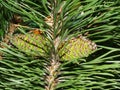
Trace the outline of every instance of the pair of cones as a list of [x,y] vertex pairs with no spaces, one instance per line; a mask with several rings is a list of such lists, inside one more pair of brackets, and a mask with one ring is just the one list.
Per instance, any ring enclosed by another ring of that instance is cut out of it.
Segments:
[[[73,37],[72,39],[66,40],[65,40],[59,44],[57,49],[61,52],[58,53],[59,55],[62,60],[71,60],[80,58],[85,57],[86,57],[93,52],[96,48],[96,44],[90,40],[85,37],[81,35],[77,36],[79,37]],[[36,56],[44,56],[46,54],[47,48],[49,48],[51,45],[48,39],[43,36],[42,34],[38,34],[39,30],[37,31],[35,31],[32,33],[24,35],[25,34],[18,34],[13,36],[12,41],[13,45],[14,45],[20,50],[24,52],[29,55]],[[57,42],[59,42],[58,40]]]
[[[37,29],[35,30],[33,30],[29,33],[25,35],[23,34],[17,34],[12,36],[11,43],[15,46],[20,50],[29,55],[36,56],[43,56],[45,55],[48,48],[50,48],[51,44],[48,39],[43,36],[42,34],[43,32]],[[58,53],[61,59],[64,60],[78,59],[79,58],[86,57],[93,52],[96,48],[96,44],[90,40],[85,37],[81,35],[77,36],[79,37],[73,37],[73,38],[68,40],[64,40],[60,43],[58,44],[57,48],[59,53]],[[48,17],[44,19],[46,20],[45,21],[48,25],[52,27],[53,20],[49,17]],[[56,39],[59,40],[55,42],[59,42],[60,39]]]

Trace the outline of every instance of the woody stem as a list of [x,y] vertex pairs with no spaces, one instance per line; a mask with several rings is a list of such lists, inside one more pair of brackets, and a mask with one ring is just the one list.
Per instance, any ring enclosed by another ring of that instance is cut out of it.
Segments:
[[52,58],[49,66],[46,68],[48,72],[48,76],[47,74],[46,79],[47,83],[46,90],[55,90],[56,84],[57,86],[58,81],[57,77],[59,73],[59,68],[60,64],[58,59],[56,55],[54,54],[52,54]]

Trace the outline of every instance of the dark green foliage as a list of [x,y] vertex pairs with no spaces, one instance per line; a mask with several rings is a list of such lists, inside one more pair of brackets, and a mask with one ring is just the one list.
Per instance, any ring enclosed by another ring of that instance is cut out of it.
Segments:
[[[59,73],[55,78],[57,78],[58,82],[55,88],[57,90],[120,90],[120,75],[119,77],[120,71],[120,62],[119,60],[120,56],[119,51],[120,53],[120,1],[118,0],[56,0],[58,1],[56,4],[55,0],[42,0],[38,1],[34,0],[23,0],[19,1],[13,0],[6,1],[2,0],[0,5],[5,8],[9,9],[8,12],[16,13],[20,15],[25,18],[24,22],[27,26],[26,21],[31,23],[35,25],[34,27],[42,29],[46,33],[45,37],[49,39],[51,47],[48,51],[47,55],[44,57],[34,57],[27,55],[19,49],[8,46],[5,46],[8,48],[0,48],[0,50],[3,54],[3,60],[0,60],[0,89],[17,90],[17,89],[26,90],[44,90],[44,89],[48,82],[47,83],[45,77],[49,76],[48,67],[52,64],[51,56],[57,56],[58,52],[59,52],[56,48],[54,42],[59,35],[60,39],[59,44],[67,38],[68,40],[80,34],[83,34],[91,40],[97,44],[98,48],[96,51],[87,57],[72,61],[71,60],[67,61],[59,61],[61,64],[59,68],[56,68]],[[51,15],[53,19],[53,23],[52,27],[48,25],[49,24],[45,22],[45,18],[49,15]],[[19,30],[25,33],[24,28],[19,27]],[[59,14],[60,6],[64,9]],[[1,22],[5,22],[4,18]],[[5,28],[7,25],[5,23]],[[0,14],[0,16],[4,16]],[[31,27],[29,23],[30,28]]]
[[4,12],[4,9],[2,5],[0,3],[0,11],[1,9],[0,19],[1,23],[0,21],[0,40],[1,40],[5,32],[5,30],[7,26],[7,24],[8,24],[6,20],[6,16],[4,16],[6,12],[5,10]]
[[15,57],[10,59],[5,59],[3,63],[3,61],[0,61],[0,66],[1,64],[0,71],[0,89],[3,90],[7,89],[14,90],[20,89],[29,90],[27,89],[31,90],[35,90],[39,89],[42,90],[44,86],[42,85],[44,85],[43,78],[44,78],[43,75],[44,73],[42,65],[43,66],[42,60],[37,59],[35,60],[34,58],[34,60],[31,58],[19,57]]

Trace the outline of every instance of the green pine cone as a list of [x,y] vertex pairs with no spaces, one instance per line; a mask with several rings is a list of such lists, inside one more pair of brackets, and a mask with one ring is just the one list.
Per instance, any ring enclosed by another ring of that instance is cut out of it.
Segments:
[[47,46],[47,41],[42,35],[30,34],[25,35],[23,34],[16,34],[18,35],[14,35],[11,41],[13,45],[17,47],[18,49],[24,52],[28,55],[37,56],[43,56],[45,54],[45,50]]
[[87,39],[81,35],[79,37],[75,38],[73,38],[65,42],[64,44],[67,43],[64,47],[64,45],[62,45],[63,48],[60,52],[60,56],[62,60],[75,60],[81,58],[86,57],[93,52],[96,48],[96,44],[93,42]]

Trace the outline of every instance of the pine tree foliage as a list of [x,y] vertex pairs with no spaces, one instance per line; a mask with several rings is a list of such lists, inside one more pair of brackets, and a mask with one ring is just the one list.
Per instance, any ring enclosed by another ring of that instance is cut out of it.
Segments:
[[[8,21],[10,21],[11,18],[12,16],[11,14],[12,14],[11,11],[8,11],[8,9],[7,9],[0,3],[0,9],[1,11],[0,12],[1,14],[0,14],[0,21],[2,22],[0,23],[0,40],[2,39],[5,33],[5,30],[7,30],[7,28],[9,25],[8,25],[9,24]],[[5,29],[5,30],[4,30]]]
[[[7,11],[0,14],[0,18],[2,21],[0,29],[3,30],[7,30],[6,28],[8,24],[4,23],[5,19],[4,15],[8,15],[6,16],[10,18],[12,17],[5,13],[7,12],[11,14],[20,16],[23,22],[18,23],[14,23],[17,27],[15,31],[11,36],[9,45],[1,42],[6,48],[0,48],[0,53],[2,53],[2,60],[0,60],[0,89],[3,90],[119,90],[120,86],[120,64],[119,60],[120,56],[119,54],[120,50],[120,25],[119,27],[120,21],[120,1],[118,0],[38,0],[40,1],[32,0],[0,0],[0,8],[3,8]],[[43,39],[41,39],[41,34],[30,34],[31,30],[35,31],[33,30],[37,29],[42,32]],[[7,23],[10,23],[10,20],[6,20]],[[83,57],[79,56],[81,52]],[[94,50],[91,54],[91,52],[94,48]],[[67,58],[69,60],[63,60]],[[90,53],[85,54],[89,51]],[[97,49],[95,48],[97,44]]]

